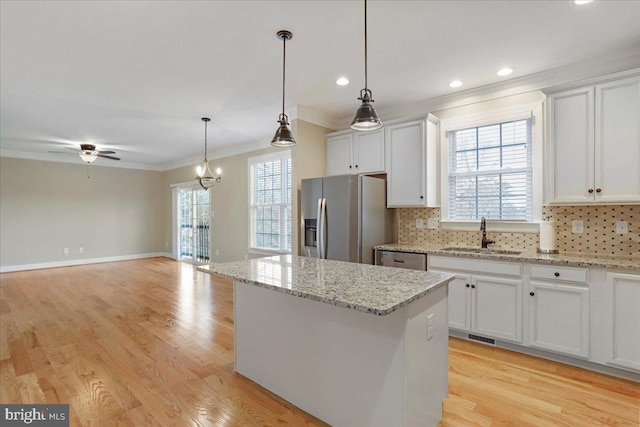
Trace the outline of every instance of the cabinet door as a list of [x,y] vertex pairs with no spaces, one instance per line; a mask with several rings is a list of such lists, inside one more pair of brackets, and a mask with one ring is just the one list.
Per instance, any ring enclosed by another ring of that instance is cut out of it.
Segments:
[[470,292],[471,277],[468,275],[463,275],[457,274],[448,285],[448,315],[449,327],[460,330],[469,331],[470,329],[470,298],[469,300]]
[[595,129],[595,201],[602,203],[625,202],[635,202],[640,201],[640,78],[632,78],[596,86]]
[[552,95],[549,99],[549,162],[548,169],[551,174],[549,178],[549,201],[553,203],[593,203],[595,193],[594,182],[594,142],[593,125],[594,115],[593,88],[583,88]]
[[327,148],[327,176],[340,175],[353,173],[352,156],[352,133],[328,137],[326,142]]
[[471,331],[478,334],[518,343],[522,343],[522,289],[523,285],[521,280],[516,280],[479,276],[473,276],[471,286]]
[[426,206],[425,183],[425,119],[386,127],[385,132],[385,137],[387,165],[387,207],[407,207],[412,206],[417,207]]
[[606,363],[619,367],[640,371],[640,275],[617,273],[607,273],[604,300],[604,318],[603,327],[605,339],[605,351]]
[[363,132],[358,132],[354,133],[353,150],[353,167],[358,174],[379,173],[384,173],[385,169],[385,158],[384,135],[383,129],[375,131]]
[[552,283],[530,282],[528,299],[529,325],[529,344],[534,347],[584,358],[589,358],[589,304],[588,287],[583,286],[560,285]]

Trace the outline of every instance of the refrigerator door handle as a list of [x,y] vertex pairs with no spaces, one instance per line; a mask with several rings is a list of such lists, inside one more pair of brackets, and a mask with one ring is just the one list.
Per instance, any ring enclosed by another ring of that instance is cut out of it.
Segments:
[[322,245],[322,253],[321,258],[326,259],[327,257],[327,247],[326,243],[327,231],[326,205],[326,198],[323,197],[321,205],[321,219],[322,229],[321,233]]
[[319,198],[317,208],[317,229],[316,236],[317,252],[318,258],[322,258],[322,245],[323,241],[322,236],[323,231],[322,228],[322,200],[324,199]]

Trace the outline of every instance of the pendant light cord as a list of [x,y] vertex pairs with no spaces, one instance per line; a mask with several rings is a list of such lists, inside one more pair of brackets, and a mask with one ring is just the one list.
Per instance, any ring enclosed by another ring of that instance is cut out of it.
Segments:
[[286,46],[287,36],[283,36],[283,69],[282,90],[282,115],[285,116],[285,75],[286,53]]
[[207,129],[208,121],[205,121],[205,147],[204,160],[207,161]]
[[367,82],[367,2],[368,1],[364,0],[364,29],[365,59],[365,91],[368,87]]

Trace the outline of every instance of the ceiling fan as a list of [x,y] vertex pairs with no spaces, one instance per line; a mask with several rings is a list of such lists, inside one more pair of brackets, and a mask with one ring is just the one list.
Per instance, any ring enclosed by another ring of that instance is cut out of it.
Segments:
[[[115,151],[102,151],[96,150],[96,146],[92,144],[80,144],[80,150],[69,147],[65,147],[66,149],[74,151],[82,160],[88,163],[92,163],[94,161],[99,157],[108,159],[113,160],[120,160],[120,158],[115,157],[108,154],[115,154]],[[50,153],[65,154],[69,154],[71,153],[59,151],[49,151]]]

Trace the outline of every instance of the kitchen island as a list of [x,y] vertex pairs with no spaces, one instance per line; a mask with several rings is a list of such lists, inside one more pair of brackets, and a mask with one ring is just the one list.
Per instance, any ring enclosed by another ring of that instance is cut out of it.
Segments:
[[229,263],[204,266],[198,269],[234,280],[235,353],[235,370],[302,409],[334,426],[436,426],[442,415],[442,403],[447,394],[448,357],[447,284],[451,279],[450,275],[286,255]]

